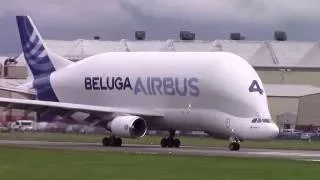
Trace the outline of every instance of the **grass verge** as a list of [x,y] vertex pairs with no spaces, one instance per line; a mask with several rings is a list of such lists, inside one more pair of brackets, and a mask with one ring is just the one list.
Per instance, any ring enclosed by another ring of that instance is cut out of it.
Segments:
[[48,150],[25,148],[16,148],[0,147],[0,175],[1,179],[10,180],[24,179],[37,180],[57,180],[86,180],[88,179],[93,180],[104,179],[123,180],[128,179],[132,180],[169,179],[214,179],[225,180],[229,179],[246,180],[279,179],[284,180],[317,179],[317,172],[320,165],[313,162],[277,159],[234,158],[228,157],[208,157],[186,156],[151,155],[128,154],[97,152],[88,152],[61,150]]

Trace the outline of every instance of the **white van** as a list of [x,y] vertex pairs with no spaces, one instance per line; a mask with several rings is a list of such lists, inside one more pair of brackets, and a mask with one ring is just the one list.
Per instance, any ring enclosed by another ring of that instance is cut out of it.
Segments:
[[17,131],[32,131],[33,129],[33,123],[35,123],[31,120],[16,120],[18,121],[13,122],[10,127],[12,129],[10,130]]

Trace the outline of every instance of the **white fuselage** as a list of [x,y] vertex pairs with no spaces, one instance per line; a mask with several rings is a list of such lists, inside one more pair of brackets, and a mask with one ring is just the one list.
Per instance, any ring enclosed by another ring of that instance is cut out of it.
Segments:
[[203,52],[199,53],[193,52],[152,52],[118,53],[107,53],[93,56],[52,73],[50,79],[52,87],[57,97],[60,102],[105,106],[147,109],[164,113],[164,118],[147,120],[148,130],[166,130],[170,129],[181,130],[199,130],[223,136],[235,135],[245,139],[267,139],[275,137],[278,133],[278,127],[273,123],[250,123],[254,118],[271,119],[267,103],[266,93],[250,92],[249,88],[253,81],[257,82],[262,90],[262,83],[256,72],[245,60],[231,53],[219,52]]

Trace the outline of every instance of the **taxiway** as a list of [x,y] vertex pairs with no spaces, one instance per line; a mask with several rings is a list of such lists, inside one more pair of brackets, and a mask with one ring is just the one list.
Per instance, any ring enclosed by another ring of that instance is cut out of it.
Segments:
[[243,148],[238,151],[229,151],[227,148],[199,147],[182,146],[181,148],[161,148],[160,146],[150,145],[125,145],[121,147],[104,147],[97,143],[86,143],[64,142],[57,142],[35,141],[22,141],[0,140],[0,146],[4,146],[27,147],[34,148],[57,149],[73,150],[92,151],[120,152],[131,153],[156,154],[184,155],[212,156],[221,156],[240,157],[244,157],[281,158],[298,159],[305,160],[320,161],[320,151],[294,150],[286,150],[264,149],[253,149]]

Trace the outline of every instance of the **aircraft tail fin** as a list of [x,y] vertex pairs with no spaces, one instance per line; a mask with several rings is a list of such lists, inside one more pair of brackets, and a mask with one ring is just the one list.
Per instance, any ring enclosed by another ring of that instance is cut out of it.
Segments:
[[37,29],[32,20],[29,16],[17,16],[16,18],[19,32],[21,41],[22,48],[26,62],[28,66],[29,71],[28,75],[28,79],[32,80],[41,78],[49,75],[53,72],[57,70],[65,67],[73,63],[69,60],[51,52],[49,52],[40,34]]

